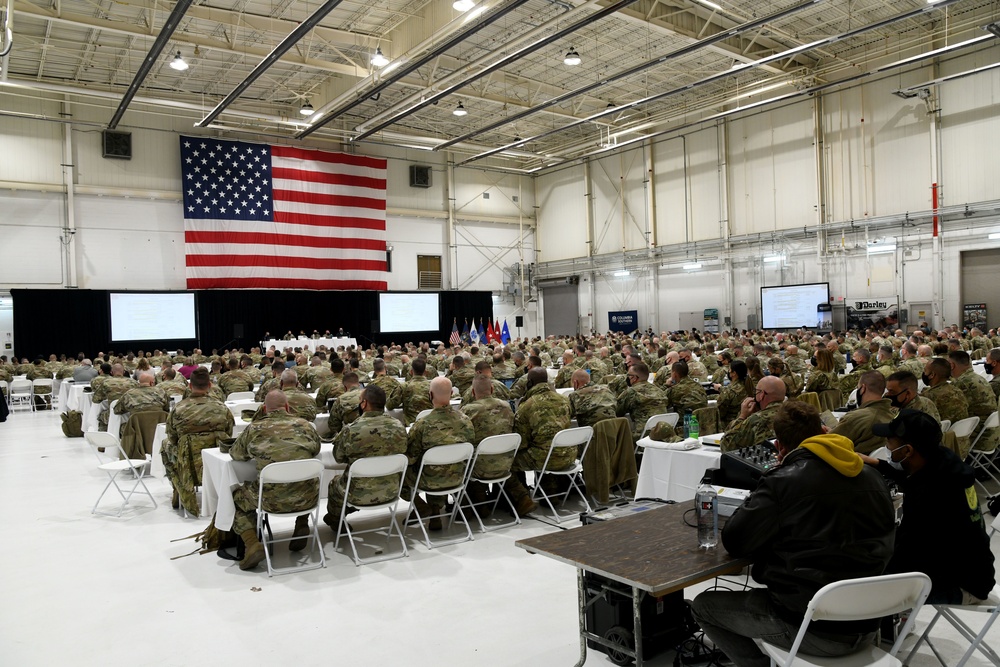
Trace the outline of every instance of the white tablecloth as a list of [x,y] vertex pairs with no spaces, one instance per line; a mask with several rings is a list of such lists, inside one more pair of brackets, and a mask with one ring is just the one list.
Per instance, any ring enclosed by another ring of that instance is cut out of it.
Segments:
[[335,349],[340,346],[348,347],[352,346],[356,347],[357,343],[356,339],[352,337],[335,337],[331,338],[320,338],[316,339],[308,338],[297,338],[290,341],[274,339],[264,341],[264,350],[268,349],[273,346],[277,350],[281,351],[286,347],[308,347],[313,351],[317,350],[320,345],[324,345],[329,349]]
[[83,427],[84,431],[94,431],[98,430],[98,418],[104,407],[102,403],[94,404],[92,401],[92,394],[86,393],[81,398],[81,411],[83,415]]
[[121,432],[121,427],[123,420],[123,415],[117,414],[113,411],[119,400],[116,400],[111,402],[109,409],[110,411],[108,417],[108,432],[113,434],[117,437],[119,437]]
[[[257,477],[256,463],[252,461],[233,461],[229,453],[224,454],[217,448],[202,450],[203,468],[201,511],[203,516],[215,515],[215,525],[220,530],[231,530],[235,515],[235,506],[232,495],[233,489],[245,482],[253,480]],[[335,476],[336,472],[344,470],[345,466],[336,463],[333,459],[333,444],[323,443],[317,458],[322,461],[329,474],[325,474],[321,491],[325,492],[329,478]]]
[[559,369],[551,368],[547,368],[546,371],[547,371],[548,379],[551,381],[555,380],[558,374]]
[[644,448],[635,494],[635,498],[644,497],[660,498],[665,500],[686,501],[693,499],[706,469],[718,467],[721,459],[721,452],[718,448],[706,447],[689,450],[670,450],[657,447],[665,443],[658,443],[647,437],[640,440],[638,444]]

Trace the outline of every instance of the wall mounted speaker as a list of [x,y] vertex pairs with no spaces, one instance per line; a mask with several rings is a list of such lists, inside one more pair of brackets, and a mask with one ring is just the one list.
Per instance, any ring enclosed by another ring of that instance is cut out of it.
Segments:
[[419,165],[410,165],[409,174],[410,172],[410,187],[425,188],[431,188],[431,169],[429,166]]
[[102,136],[103,157],[117,159],[131,159],[132,155],[131,133],[111,130],[103,130]]
[[516,328],[520,328],[524,326],[523,320],[523,316],[517,315],[519,316],[515,316],[515,326]]

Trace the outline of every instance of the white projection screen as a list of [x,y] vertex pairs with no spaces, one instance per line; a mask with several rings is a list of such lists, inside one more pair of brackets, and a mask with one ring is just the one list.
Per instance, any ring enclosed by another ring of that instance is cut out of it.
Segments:
[[761,287],[762,325],[763,329],[789,329],[803,327],[815,329],[819,326],[818,305],[824,304],[829,308],[829,283],[808,284],[768,287]]
[[440,328],[439,305],[439,295],[435,293],[379,293],[379,320],[381,333],[412,332],[437,332]]
[[112,342],[127,341],[161,341],[197,339],[196,294],[188,292],[168,293],[114,293],[110,293],[111,338]]

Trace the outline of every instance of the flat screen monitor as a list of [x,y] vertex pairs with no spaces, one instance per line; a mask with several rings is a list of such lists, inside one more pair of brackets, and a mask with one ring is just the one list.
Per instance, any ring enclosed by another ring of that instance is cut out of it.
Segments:
[[829,283],[814,283],[797,285],[761,287],[761,298],[762,328],[767,329],[789,329],[803,327],[814,329],[829,329],[832,324],[830,320],[831,310],[829,303]]
[[197,339],[196,295],[192,292],[140,293],[136,292],[112,292],[110,296],[111,340],[115,342],[124,341],[157,341]]
[[379,294],[379,317],[381,333],[412,332],[427,332],[438,331],[440,327],[439,306],[439,295],[435,293],[416,293],[388,292]]

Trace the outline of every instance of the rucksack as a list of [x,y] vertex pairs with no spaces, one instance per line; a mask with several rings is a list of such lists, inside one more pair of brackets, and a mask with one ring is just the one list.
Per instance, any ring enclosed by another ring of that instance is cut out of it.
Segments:
[[82,426],[82,412],[73,410],[60,414],[62,421],[62,431],[66,437],[84,437]]

